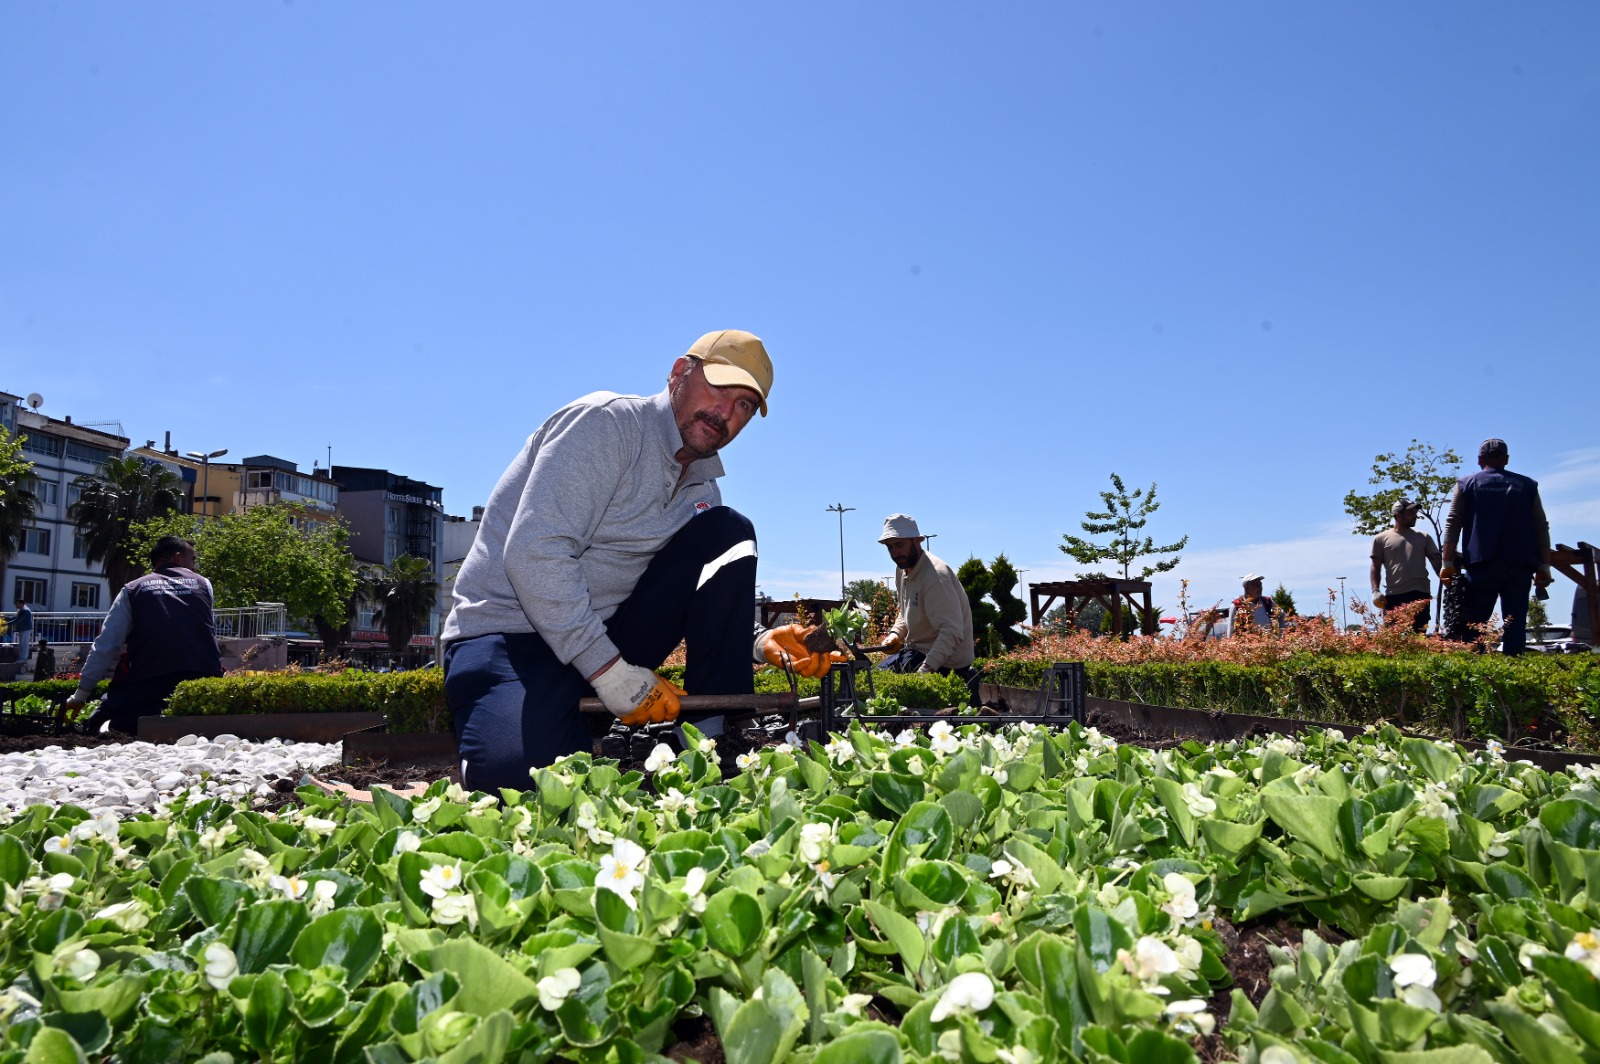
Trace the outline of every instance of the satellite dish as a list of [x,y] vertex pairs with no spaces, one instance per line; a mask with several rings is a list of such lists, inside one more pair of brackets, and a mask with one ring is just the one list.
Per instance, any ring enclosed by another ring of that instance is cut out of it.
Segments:
[[44,400],[40,393],[35,392],[29,394],[26,400],[31,409],[36,410],[41,406]]

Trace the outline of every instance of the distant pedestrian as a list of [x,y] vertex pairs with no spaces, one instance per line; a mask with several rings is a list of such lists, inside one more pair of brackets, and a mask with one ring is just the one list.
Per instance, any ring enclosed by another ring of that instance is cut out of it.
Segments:
[[1464,604],[1467,624],[1485,625],[1498,604],[1503,623],[1501,652],[1511,656],[1525,651],[1528,600],[1532,586],[1543,588],[1551,584],[1549,527],[1535,480],[1507,470],[1508,452],[1506,441],[1493,437],[1481,443],[1478,456],[1479,471],[1458,480],[1446,522],[1441,579],[1455,579],[1458,572],[1467,585]]
[[1232,601],[1230,634],[1236,635],[1248,630],[1266,631],[1279,626],[1278,609],[1273,599],[1264,594],[1264,576],[1252,572],[1242,577],[1244,594]]
[[1372,542],[1370,575],[1373,603],[1383,611],[1386,619],[1398,610],[1413,603],[1423,603],[1412,620],[1413,631],[1425,632],[1430,621],[1431,585],[1427,570],[1430,563],[1437,574],[1441,568],[1441,553],[1431,537],[1414,529],[1421,509],[1417,502],[1402,498],[1394,503],[1392,510],[1394,525],[1376,536]]
[[19,662],[24,665],[29,661],[32,652],[34,617],[30,604],[19,596],[16,600],[17,610],[12,619],[10,637],[19,647]]
[[34,682],[40,682],[54,678],[56,671],[56,655],[54,649],[50,648],[46,640],[41,638],[38,642],[33,677]]
[[170,535],[157,541],[149,556],[153,571],[128,583],[117,595],[81,673],[79,687],[67,703],[69,709],[78,709],[88,702],[98,681],[114,671],[126,647],[128,672],[111,686],[100,706],[86,724],[92,732],[106,725],[119,732],[135,733],[139,716],[159,714],[175,687],[183,680],[223,675],[215,636],[212,585],[193,569],[195,557],[192,543]]

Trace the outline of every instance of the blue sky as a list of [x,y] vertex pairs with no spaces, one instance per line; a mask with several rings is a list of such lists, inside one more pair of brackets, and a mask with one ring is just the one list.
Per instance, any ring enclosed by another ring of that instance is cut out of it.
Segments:
[[1006,553],[1030,581],[1067,578],[1078,567],[1057,548],[1116,470],[1131,484],[1159,483],[1158,541],[1191,535],[1182,565],[1156,591],[1170,609],[1183,576],[1201,601],[1233,596],[1250,568],[1315,609],[1341,574],[1364,590],[1367,542],[1350,534],[1339,500],[1364,482],[1374,455],[1418,438],[1468,454],[1489,434],[1509,440],[1513,467],[1542,480],[1556,540],[1600,540],[1600,436],[1593,419],[1600,277],[1600,7],[1592,3],[701,4],[7,4],[0,30],[0,390],[43,393],[46,414],[122,422],[128,436],[209,450],[378,466],[442,485],[451,513],[480,504],[524,438],[559,405],[593,389],[655,392],[674,358],[705,330],[739,326],[764,337],[776,363],[771,410],[726,451],[725,497],[757,522],[763,591],[781,597],[837,591],[840,502],[850,578],[893,571],[875,536],[885,513],[913,513],[947,561]]

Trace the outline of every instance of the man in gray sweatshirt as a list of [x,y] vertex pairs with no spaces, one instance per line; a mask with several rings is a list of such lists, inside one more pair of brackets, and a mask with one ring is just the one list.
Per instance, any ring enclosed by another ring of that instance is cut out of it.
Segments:
[[801,675],[821,675],[829,661],[802,649],[798,627],[756,631],[752,654],[756,558],[755,530],[746,517],[723,505],[717,481],[724,473],[718,454],[758,412],[765,417],[773,373],[761,340],[739,330],[720,330],[701,337],[672,367],[665,391],[644,397],[596,391],[560,409],[533,434],[492,491],[475,540],[456,577],[453,609],[443,629],[445,688],[460,748],[464,786],[475,789],[526,788],[529,769],[591,747],[591,732],[576,703],[593,692],[626,724],[675,720],[683,691],[652,672],[682,640],[687,644],[686,688],[697,694],[752,693],[752,662],[792,660]]

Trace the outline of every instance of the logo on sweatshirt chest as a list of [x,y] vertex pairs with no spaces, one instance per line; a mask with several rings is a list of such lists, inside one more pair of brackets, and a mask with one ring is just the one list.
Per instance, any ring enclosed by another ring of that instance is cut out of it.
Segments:
[[711,508],[708,502],[701,501],[694,504],[694,510],[698,513],[707,510]]
[[918,607],[920,606],[920,592],[912,592],[910,605]]

